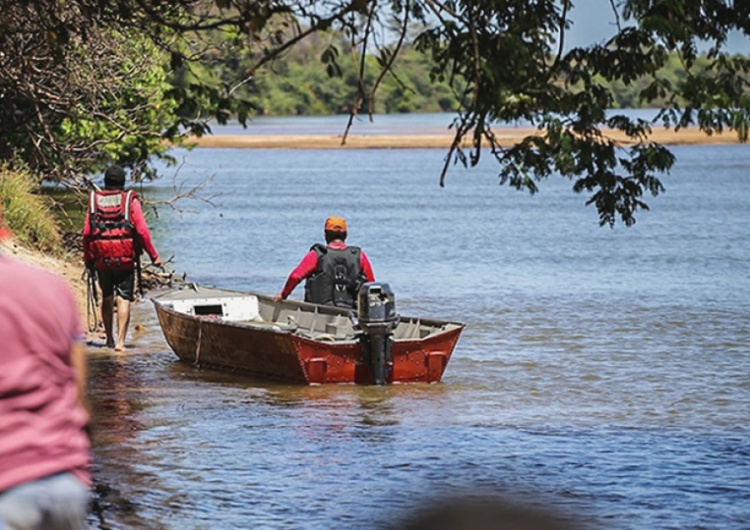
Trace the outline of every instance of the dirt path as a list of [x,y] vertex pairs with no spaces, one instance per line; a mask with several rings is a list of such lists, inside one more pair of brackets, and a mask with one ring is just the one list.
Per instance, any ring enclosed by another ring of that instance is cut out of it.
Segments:
[[16,243],[11,239],[0,241],[0,248],[6,255],[14,257],[23,261],[51,271],[66,280],[73,290],[77,298],[81,311],[82,319],[86,318],[86,298],[87,294],[86,285],[82,279],[83,267],[83,263],[76,263],[72,256],[69,260],[56,258],[47,255],[37,251],[30,250]]

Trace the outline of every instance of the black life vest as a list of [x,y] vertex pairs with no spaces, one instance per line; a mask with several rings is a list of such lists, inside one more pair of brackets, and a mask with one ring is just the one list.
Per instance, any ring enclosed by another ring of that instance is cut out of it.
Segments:
[[131,201],[137,197],[136,191],[111,190],[91,192],[89,203],[90,231],[90,252],[96,269],[121,270],[133,269],[139,253],[136,230],[131,221]]
[[305,282],[305,301],[320,304],[351,308],[356,306],[358,292],[360,287],[366,280],[361,268],[361,248],[350,246],[344,249],[334,249],[318,243],[310,248],[317,253],[318,259],[317,271]]

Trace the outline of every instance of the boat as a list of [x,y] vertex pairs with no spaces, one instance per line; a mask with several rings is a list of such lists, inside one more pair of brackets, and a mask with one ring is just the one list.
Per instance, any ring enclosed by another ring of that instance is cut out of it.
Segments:
[[395,311],[395,299],[387,283],[370,282],[363,285],[359,292],[356,310],[289,300],[277,301],[263,294],[192,285],[168,290],[151,297],[166,341],[180,360],[196,366],[241,373],[259,378],[306,385],[337,384],[386,385],[396,383],[439,383],[442,378],[463,328],[463,323],[397,315]]

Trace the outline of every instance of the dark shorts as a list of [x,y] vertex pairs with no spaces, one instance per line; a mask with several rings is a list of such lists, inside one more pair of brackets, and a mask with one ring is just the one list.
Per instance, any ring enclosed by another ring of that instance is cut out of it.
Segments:
[[134,286],[135,270],[114,271],[108,270],[97,270],[99,284],[104,298],[116,295],[125,300],[134,301]]

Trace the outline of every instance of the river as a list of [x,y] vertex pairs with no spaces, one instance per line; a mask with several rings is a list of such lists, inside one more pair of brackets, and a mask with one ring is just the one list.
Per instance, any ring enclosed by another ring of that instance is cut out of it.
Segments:
[[[264,382],[182,365],[165,343],[149,300],[135,304],[130,345],[119,357],[95,344],[90,349],[96,430],[94,445],[97,502],[89,522],[95,529],[377,529],[394,527],[415,509],[455,498],[502,499],[597,529],[745,529],[750,525],[750,184],[747,174],[748,146],[673,147],[678,160],[659,197],[646,199],[652,211],[638,213],[636,226],[599,227],[595,210],[560,177],[543,182],[536,197],[498,185],[497,170],[488,159],[471,171],[453,166],[442,189],[437,182],[444,154],[441,150],[255,150],[203,149],[173,152],[181,163],[174,180],[162,179],[142,190],[148,200],[165,200],[175,194],[172,185],[201,185],[200,200],[179,201],[180,210],[161,203],[151,229],[158,249],[176,272],[197,283],[275,294],[311,244],[321,240],[324,218],[342,214],[349,222],[349,243],[365,248],[378,279],[391,285],[399,312],[460,321],[467,324],[441,384],[384,387],[332,386],[303,387]],[[302,298],[301,285],[291,297]]]

